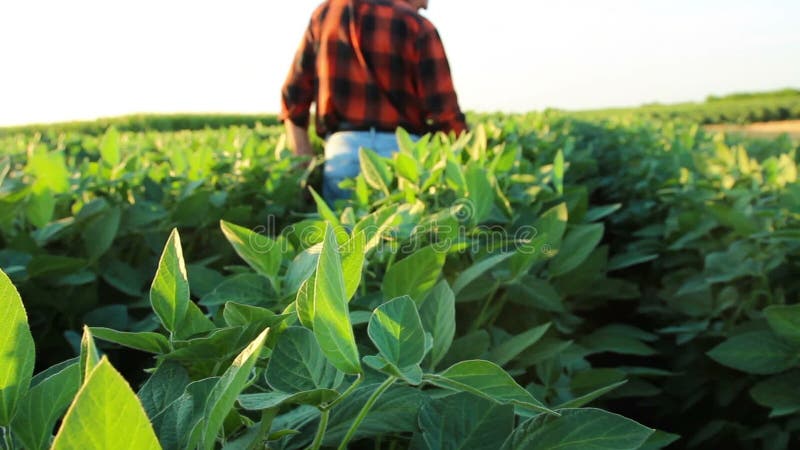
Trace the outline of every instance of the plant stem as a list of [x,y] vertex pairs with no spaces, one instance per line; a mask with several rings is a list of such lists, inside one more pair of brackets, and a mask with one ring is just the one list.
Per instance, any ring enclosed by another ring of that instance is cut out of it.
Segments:
[[397,379],[397,377],[391,376],[382,383],[370,397],[362,408],[355,420],[351,425],[347,433],[337,449],[339,450],[346,450],[349,442],[355,434],[360,424],[365,418],[376,401]]
[[14,448],[13,441],[10,428],[2,427],[0,427],[0,434],[4,435],[3,436],[3,439],[4,449],[8,450],[12,450]]
[[320,409],[329,410],[339,403],[347,397],[360,385],[363,380],[363,375],[358,373],[356,380],[349,386],[347,390],[343,393],[335,400],[323,408]]
[[319,450],[321,446],[327,427],[330,411],[331,410],[326,409],[321,411],[321,415],[320,420],[318,427],[317,432],[311,446],[311,450]]
[[496,281],[493,287],[491,293],[487,297],[481,308],[480,313],[476,317],[469,330],[470,333],[479,329],[484,325],[485,321],[485,315],[493,300],[500,286],[500,282]]

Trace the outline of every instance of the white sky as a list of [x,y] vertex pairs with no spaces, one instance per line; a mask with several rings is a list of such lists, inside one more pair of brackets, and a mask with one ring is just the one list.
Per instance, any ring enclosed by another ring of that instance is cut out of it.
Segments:
[[[438,27],[448,53],[463,109],[482,111],[523,111],[554,107],[577,109],[659,102],[702,100],[706,95],[800,86],[800,0],[604,0],[430,0],[430,8],[425,14]],[[34,122],[83,119],[139,112],[276,112],[279,107],[279,90],[306,23],[318,0],[192,0],[3,0],[0,4],[0,126]]]

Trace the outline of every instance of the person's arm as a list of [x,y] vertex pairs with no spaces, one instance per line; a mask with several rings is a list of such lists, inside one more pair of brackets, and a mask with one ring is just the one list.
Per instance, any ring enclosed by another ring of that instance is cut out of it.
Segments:
[[312,156],[312,149],[308,132],[310,117],[309,110],[314,97],[315,87],[315,61],[316,55],[314,50],[312,28],[310,23],[297,52],[281,92],[282,101],[280,118],[283,122],[286,130],[288,147],[297,155]]
[[427,120],[432,121],[432,128],[437,131],[453,131],[457,134],[467,130],[466,118],[460,108],[452,79],[450,68],[442,42],[438,33],[431,24],[428,29],[423,30],[417,41],[417,47],[420,56],[417,77]]
[[302,127],[296,124],[289,119],[284,121],[287,138],[287,144],[290,150],[292,150],[296,155],[305,156],[313,156],[313,153],[307,127]]

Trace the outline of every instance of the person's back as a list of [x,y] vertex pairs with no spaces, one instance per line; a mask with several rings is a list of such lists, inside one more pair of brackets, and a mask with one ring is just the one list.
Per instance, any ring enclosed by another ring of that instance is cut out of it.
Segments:
[[[327,137],[325,183],[326,198],[344,196],[336,187],[341,179],[358,174],[358,146],[370,147],[389,157],[397,143],[382,134],[393,134],[396,127],[402,127],[414,134],[441,131],[465,131],[466,124],[455,93],[445,52],[435,27],[426,19],[418,14],[413,6],[425,6],[427,1],[406,2],[398,0],[329,0],[320,5],[313,14],[282,92],[282,116],[290,136],[290,143],[298,153],[308,153],[306,128],[309,122],[309,109],[312,102],[316,103],[316,124],[318,133]],[[384,144],[379,148],[376,136]]]

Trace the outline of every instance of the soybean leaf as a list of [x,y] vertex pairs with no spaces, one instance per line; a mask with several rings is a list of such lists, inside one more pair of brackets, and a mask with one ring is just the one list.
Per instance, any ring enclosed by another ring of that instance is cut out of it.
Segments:
[[642,446],[636,450],[659,450],[667,446],[680,439],[679,435],[664,432],[659,430],[655,430],[655,431],[647,440]]
[[797,413],[800,409],[800,384],[797,383],[800,378],[800,372],[796,370],[789,372],[770,377],[760,382],[750,389],[750,395],[757,404],[771,409],[770,417],[779,417]]
[[80,346],[80,368],[81,384],[87,378],[101,360],[99,353],[90,330],[88,327],[84,326]]
[[553,183],[556,189],[556,192],[560,195],[562,195],[564,190],[563,187],[564,176],[565,166],[564,155],[563,151],[559,149],[556,155],[553,165]]
[[[417,430],[417,419],[425,394],[416,389],[407,386],[397,385],[389,388],[374,405],[359,426],[353,439],[355,440],[387,433],[396,433],[411,432]],[[335,446],[339,444],[369,398],[377,388],[379,384],[362,384],[355,391],[332,410],[326,435],[323,442],[324,446]]]
[[[220,377],[213,377],[197,381],[189,384],[182,395],[164,410],[152,419],[153,426],[158,437],[165,450],[182,450],[188,448],[196,448],[200,437],[200,431],[198,425],[202,419],[205,406],[210,394]],[[190,445],[193,440],[194,444]]]
[[313,333],[306,328],[298,327],[288,327],[281,335],[269,361],[265,374],[267,381],[272,388],[289,394],[320,389],[336,389],[343,380],[343,374],[334,367],[326,358],[315,339]]
[[165,336],[161,334],[153,332],[126,332],[100,327],[90,327],[89,330],[96,338],[146,352],[156,354],[168,353],[170,350],[170,346],[169,342]]
[[334,212],[330,208],[323,198],[311,187],[308,188],[316,204],[318,212],[321,218],[332,225],[336,234],[337,240],[340,244],[345,243],[348,239],[347,231],[342,227],[339,220]]
[[120,147],[120,133],[116,128],[112,126],[105,133],[101,141],[99,151],[102,159],[108,166],[113,168],[119,164],[121,160]]
[[156,370],[145,383],[141,388],[137,394],[147,415],[152,420],[169,407],[169,405],[182,396],[190,382],[189,374],[179,363],[171,361],[164,361]]
[[468,393],[460,393],[425,403],[419,413],[419,423],[426,446],[430,450],[496,450],[500,442],[504,441],[513,431],[514,421],[514,408],[510,405],[502,405],[480,398]]
[[316,267],[319,253],[322,246],[318,244],[307,249],[298,254],[291,263],[288,268],[283,282],[284,291],[281,295],[291,295],[296,293],[304,282],[313,274]]
[[765,309],[764,313],[771,328],[776,334],[794,343],[800,343],[800,305],[793,305],[787,306],[781,305],[779,306],[771,306]]
[[393,177],[388,166],[381,156],[371,150],[361,147],[359,150],[359,158],[361,171],[367,183],[374,189],[382,191],[388,196],[389,194],[389,187],[392,183]]
[[223,311],[223,317],[227,325],[233,327],[240,326],[249,327],[256,326],[259,332],[267,327],[272,327],[289,317],[285,314],[276,314],[270,310],[262,307],[240,304],[232,302],[227,302]]
[[511,298],[513,302],[521,305],[545,311],[562,313],[566,312],[563,302],[562,295],[555,289],[551,283],[546,280],[540,279],[532,275],[528,275],[521,278],[520,282],[511,286],[510,291]]
[[228,278],[218,285],[209,293],[202,298],[199,303],[208,308],[218,307],[227,302],[230,301],[242,304],[270,307],[276,304],[278,296],[271,282],[262,275],[251,273],[241,273]]
[[366,236],[363,231],[352,236],[344,245],[342,252],[342,266],[345,288],[345,298],[349,301],[355,293],[361,281],[366,249]]
[[203,419],[199,426],[202,431],[200,446],[206,450],[214,449],[217,434],[221,428],[226,417],[235,403],[237,397],[247,385],[250,373],[258,358],[269,331],[268,327],[238,355],[231,365],[217,382],[210,394],[204,410]]
[[304,405],[319,406],[325,403],[329,403],[337,399],[340,395],[336,390],[328,389],[315,389],[296,393],[277,392],[279,391],[251,394],[244,394],[239,396],[238,402],[245,410],[254,411],[260,411],[284,405]]
[[330,225],[327,225],[323,246],[318,262],[316,274],[314,299],[313,330],[323,352],[335,367],[345,373],[350,374],[361,373],[360,361],[350,320],[340,257],[334,233]]
[[258,273],[270,280],[276,292],[280,292],[280,285],[278,276],[283,256],[279,243],[267,236],[255,232],[249,229],[224,221],[220,221],[220,226],[226,238],[231,244],[238,255]]
[[389,301],[376,308],[373,313],[368,325],[368,335],[381,354],[386,360],[402,370],[404,368],[417,365],[422,361],[425,353],[425,335],[416,305],[410,297],[404,296]]
[[490,214],[494,203],[494,191],[490,179],[489,173],[484,169],[475,164],[470,164],[464,175],[467,189],[467,199],[470,203],[470,223],[479,224],[483,222]]
[[314,274],[301,284],[296,296],[296,309],[298,318],[302,325],[309,329],[313,329],[314,321],[314,305],[316,278],[316,274]]
[[395,166],[398,175],[410,181],[415,184],[419,182],[420,172],[418,163],[411,154],[407,153],[399,152],[395,154]]
[[548,266],[550,277],[555,277],[567,273],[580,265],[591,253],[599,243],[602,238],[604,231],[604,225],[601,223],[586,225],[577,225],[567,234],[562,243],[557,255],[551,260]]
[[558,406],[557,409],[570,408],[579,408],[608,393],[618,388],[627,383],[627,380],[623,380],[598,389],[581,396],[565,402]]
[[457,295],[473,281],[502,262],[514,255],[514,252],[507,252],[488,257],[473,265],[459,274],[453,285],[453,292]]
[[35,345],[31,334],[25,309],[19,294],[11,281],[4,272],[0,271],[0,315],[4,324],[0,328],[0,426],[8,426],[13,418],[18,403],[28,390],[34,370],[35,354]]
[[45,378],[31,388],[19,404],[18,410],[11,424],[15,435],[22,443],[26,449],[35,450],[45,450],[49,447],[53,429],[58,420],[72,401],[80,386],[80,368],[77,363],[73,362],[59,371]]
[[178,331],[178,326],[186,314],[190,300],[189,285],[179,236],[177,229],[173,229],[161,256],[156,274],[150,289],[150,301],[153,309],[166,329],[174,334]]
[[446,254],[442,252],[437,252],[432,246],[428,246],[393,264],[385,274],[381,287],[382,291],[387,298],[393,298],[408,295],[416,302],[422,302],[424,296],[435,284],[440,275],[445,262]]
[[430,353],[430,366],[435,367],[447,353],[453,341],[455,333],[455,295],[446,281],[442,280],[433,289],[422,304],[419,313],[424,329],[431,333],[433,338],[433,346]]
[[185,340],[176,340],[173,342],[174,350],[161,356],[165,360],[183,361],[204,360],[224,360],[230,357],[241,348],[236,346],[245,332],[245,326],[235,326],[237,327],[217,328],[206,336]]
[[511,361],[528,348],[540,340],[550,328],[550,322],[543,325],[530,329],[511,338],[493,348],[490,352],[488,359],[493,362],[501,366],[505,365]]
[[92,220],[85,228],[82,234],[90,261],[95,261],[103,255],[110,248],[119,229],[121,216],[121,210],[119,206],[110,207],[110,208],[99,217]]
[[584,408],[582,409],[558,409],[559,417],[540,415],[521,424],[506,441],[501,449],[506,450],[638,450],[655,431],[622,416],[597,409]]
[[421,368],[418,364],[406,366],[402,368],[393,363],[388,361],[385,357],[380,355],[370,355],[363,357],[363,362],[370,367],[378,371],[391,376],[399,378],[411,385],[416,386],[422,382],[423,373]]
[[468,392],[501,404],[511,404],[535,411],[556,414],[547,408],[531,394],[514,381],[512,377],[500,367],[490,361],[472,360],[457,363],[439,374],[433,375],[426,375],[425,379],[435,385],[440,387],[462,392]]
[[199,334],[208,332],[217,328],[209,318],[205,316],[198,306],[194,302],[190,301],[187,304],[186,314],[177,326],[177,330],[173,337],[177,339],[186,339]]
[[747,373],[765,375],[780,373],[795,366],[800,358],[794,346],[779,338],[769,331],[754,331],[732,337],[721,343],[707,353],[709,357],[721,364]]
[[126,381],[111,365],[104,356],[85,381],[71,405],[56,436],[51,450],[69,450],[79,448],[85,450],[129,449],[162,449],[145,412],[134,393]]

